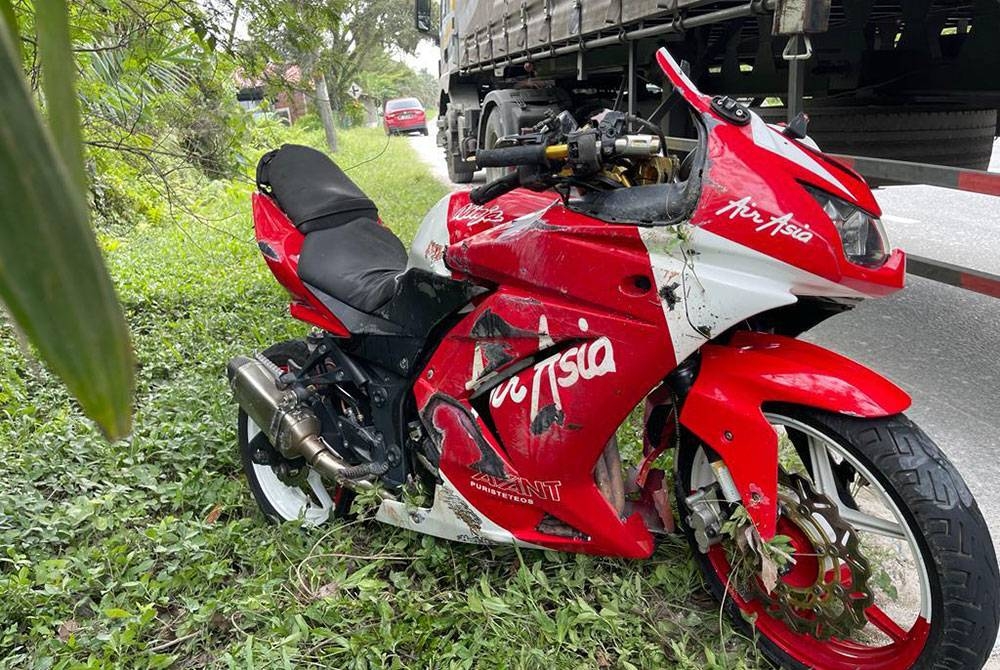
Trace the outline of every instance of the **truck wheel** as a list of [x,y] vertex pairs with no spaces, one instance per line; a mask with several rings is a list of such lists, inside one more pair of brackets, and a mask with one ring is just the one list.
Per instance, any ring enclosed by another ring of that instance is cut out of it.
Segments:
[[[810,117],[809,134],[825,152],[934,164],[969,169],[985,170],[990,163],[997,124],[997,109],[966,110],[923,108],[902,110],[898,107],[839,107],[814,107],[806,112]],[[785,120],[785,108],[764,108],[756,111],[766,120],[772,123]]]
[[[487,120],[484,138],[484,149],[493,149],[499,138],[508,134],[504,128],[501,114],[499,112],[499,108],[494,107]],[[486,177],[486,181],[490,182],[503,177],[510,171],[508,168],[485,168]]]

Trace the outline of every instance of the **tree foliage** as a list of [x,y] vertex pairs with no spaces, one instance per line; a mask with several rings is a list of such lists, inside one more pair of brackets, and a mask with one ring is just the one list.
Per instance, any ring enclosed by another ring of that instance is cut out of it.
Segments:
[[363,0],[359,2],[346,2],[342,0],[266,0],[255,4],[248,10],[253,14],[249,25],[251,40],[246,49],[260,61],[293,63],[303,68],[304,80],[310,80],[321,72],[326,77],[331,101],[335,108],[342,108],[350,99],[347,92],[352,83],[358,82],[368,92],[379,96],[383,93],[410,93],[403,80],[416,76],[412,70],[398,60],[400,54],[414,52],[421,38],[413,26],[413,6],[411,0]]
[[331,33],[329,47],[321,61],[321,66],[330,72],[331,88],[334,96],[342,100],[351,84],[372,63],[384,58],[392,52],[413,53],[421,37],[413,25],[413,3],[409,0],[366,0],[352,3],[342,16],[341,21]]
[[439,94],[437,78],[425,71],[415,72],[407,65],[384,53],[370,59],[355,79],[366,93],[381,102],[395,97],[416,97],[427,107],[436,106]]
[[134,384],[133,357],[127,325],[90,229],[85,197],[85,176],[77,100],[74,93],[75,72],[65,4],[62,0],[38,0],[35,5],[38,18],[35,41],[49,123],[44,123],[20,69],[19,54],[12,38],[20,32],[9,6],[0,25],[0,89],[5,92],[5,112],[0,118],[0,195],[0,233],[5,241],[0,247],[0,296],[12,317],[51,368],[63,379],[86,413],[98,423],[109,437],[118,437],[129,432]]
[[[239,0],[0,0],[0,65],[6,105],[0,124],[0,157],[6,177],[1,185],[4,206],[0,219],[0,295],[12,317],[49,366],[64,379],[83,407],[113,437],[128,431],[132,389],[131,354],[126,326],[91,231],[91,217],[102,230],[173,220],[178,210],[189,209],[180,175],[196,171],[209,180],[241,175],[256,158],[244,150],[251,120],[237,105],[235,72],[277,62],[294,63],[307,74],[303,82],[329,81],[329,95],[338,106],[351,82],[360,79],[384,92],[403,91],[407,70],[388,55],[413,50],[417,43],[408,0],[262,0],[250,4]],[[250,22],[252,43],[241,50],[236,35],[240,17]]]

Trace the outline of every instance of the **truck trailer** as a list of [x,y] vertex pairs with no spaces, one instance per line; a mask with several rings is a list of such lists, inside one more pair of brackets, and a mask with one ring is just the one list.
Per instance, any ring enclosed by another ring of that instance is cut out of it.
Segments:
[[[804,110],[810,118],[809,135],[827,152],[985,170],[998,132],[997,110],[1000,105],[1000,0],[442,0],[439,19],[432,18],[430,0],[416,0],[417,28],[437,38],[440,45],[440,90],[437,142],[445,151],[450,177],[457,183],[472,181],[476,148],[491,148],[499,138],[531,126],[551,112],[569,108],[578,115],[606,107],[649,117],[668,93],[654,63],[654,52],[663,45],[690,66],[690,76],[702,91],[739,96],[769,121],[782,121]],[[684,138],[690,131],[686,115],[657,114],[666,135]]]

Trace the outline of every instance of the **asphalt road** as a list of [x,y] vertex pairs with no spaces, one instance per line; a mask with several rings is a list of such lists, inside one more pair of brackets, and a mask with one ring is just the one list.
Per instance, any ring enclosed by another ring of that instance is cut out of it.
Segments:
[[[1000,554],[1000,385],[1000,300],[912,276],[906,289],[887,298],[866,302],[850,312],[830,319],[807,334],[805,338],[842,353],[887,375],[912,395],[914,404],[908,413],[942,448],[964,477],[977,500],[990,527],[994,544]],[[883,220],[893,244],[915,254],[1000,274],[1000,198],[925,186],[895,186],[876,190],[876,197],[883,209]],[[449,184],[441,150],[435,147],[433,138],[415,137],[409,140],[444,182]],[[995,146],[991,170],[1000,172],[1000,140]],[[1000,670],[1000,644],[986,668]]]
[[[912,395],[914,404],[908,413],[939,445],[961,473],[976,498],[990,528],[994,545],[1000,554],[1000,397],[1000,299],[994,298],[911,276],[905,289],[890,297],[864,303],[849,313],[832,318],[809,333],[806,338],[844,354],[886,374]],[[1000,198],[926,186],[895,186],[876,190],[875,196],[883,210],[883,222],[894,245],[918,255],[967,267],[1000,274]],[[1000,670],[1000,640],[986,668]],[[995,146],[990,170],[1000,172],[1000,141]]]

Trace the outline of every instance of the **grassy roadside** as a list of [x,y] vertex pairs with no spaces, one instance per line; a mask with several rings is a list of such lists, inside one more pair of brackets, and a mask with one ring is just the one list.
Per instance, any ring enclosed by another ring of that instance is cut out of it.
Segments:
[[[364,519],[323,532],[265,524],[243,483],[235,450],[235,413],[222,371],[230,357],[306,331],[287,316],[286,299],[258,256],[249,220],[250,181],[182,184],[192,209],[153,223],[124,222],[103,231],[101,238],[131,326],[140,366],[135,433],[128,440],[107,446],[50,375],[25,359],[8,324],[0,324],[0,544],[0,668],[307,668],[755,668],[759,663],[750,648],[719,623],[717,607],[704,594],[685,545],[679,539],[665,542],[650,561],[640,563],[552,553],[459,545],[392,529]],[[408,242],[424,213],[444,192],[401,137],[387,142],[379,129],[345,131],[338,160],[361,185],[379,205],[383,219]],[[288,141],[320,144],[318,131],[272,129],[260,132],[261,147]]]

